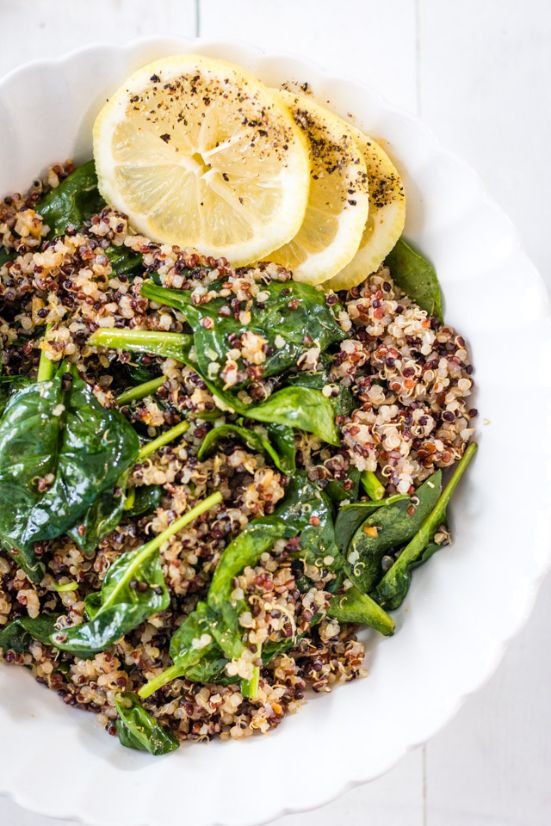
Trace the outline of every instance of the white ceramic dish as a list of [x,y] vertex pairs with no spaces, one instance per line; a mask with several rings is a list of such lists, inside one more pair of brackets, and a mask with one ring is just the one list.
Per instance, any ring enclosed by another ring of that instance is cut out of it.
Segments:
[[0,667],[0,789],[26,808],[51,816],[79,818],[95,826],[243,826],[323,804],[344,790],[382,774],[410,748],[428,739],[453,716],[466,696],[480,686],[496,668],[507,641],[526,621],[551,554],[551,395],[548,366],[551,353],[551,316],[544,284],[522,250],[511,223],[486,196],[475,173],[440,147],[422,124],[392,108],[362,84],[331,78],[314,66],[286,57],[265,55],[247,46],[218,42],[158,39],[127,45],[89,47],[57,61],[30,64],[0,80],[0,194],[27,187],[34,176],[51,162],[71,157],[82,161],[91,155],[91,123],[100,103],[133,69],[158,56],[189,49],[224,57],[245,65],[271,85],[286,80],[308,81],[321,101],[329,101],[342,115],[353,111],[359,124],[376,136],[383,136],[404,174],[409,195],[407,233],[434,261],[444,287],[447,319],[469,339],[477,369],[480,450],[453,505],[455,544],[416,576],[395,637],[370,645],[370,677],[313,700],[271,736],[224,744],[192,745],[160,760],[127,750],[103,732],[93,717],[68,708],[19,669]]

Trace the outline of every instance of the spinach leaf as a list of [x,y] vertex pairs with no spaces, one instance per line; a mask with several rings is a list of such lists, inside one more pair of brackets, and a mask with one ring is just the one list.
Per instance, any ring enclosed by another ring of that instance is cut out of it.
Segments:
[[[206,603],[200,604],[195,611],[187,617],[173,637],[170,650],[174,665],[162,672],[139,690],[140,697],[147,697],[164,685],[179,677],[194,679],[196,674],[204,674],[215,664],[219,669],[222,662],[239,658],[245,647],[242,638],[244,633],[238,618],[246,604],[231,605],[231,598],[235,578],[247,567],[256,565],[262,554],[270,550],[278,539],[300,535],[300,546],[296,556],[311,565],[321,565],[338,572],[345,564],[335,543],[331,505],[324,493],[301,472],[290,481],[284,500],[272,515],[252,520],[236,538],[225,547],[211,582]],[[242,681],[242,690],[247,697],[253,695],[258,678],[258,665],[252,679]]]
[[9,251],[3,247],[0,247],[0,267],[1,267],[16,256],[14,253]]
[[397,243],[386,259],[385,264],[389,267],[393,281],[402,289],[404,293],[429,314],[443,321],[443,302],[441,290],[436,272],[432,264],[403,240],[399,239]]
[[267,423],[273,423],[295,428],[311,433],[319,437],[322,441],[338,446],[340,442],[335,423],[334,412],[331,402],[318,390],[296,386],[288,386],[274,393],[263,403],[246,408],[245,415],[250,418]]
[[115,705],[119,716],[116,722],[116,731],[122,745],[134,749],[148,752],[155,756],[163,755],[178,749],[179,741],[169,730],[164,727],[148,712],[143,707],[134,693],[128,692],[121,692],[115,696]]
[[279,455],[282,466],[287,468],[286,473],[293,472],[296,468],[296,447],[295,434],[292,428],[282,424],[272,423],[267,426],[268,435]]
[[0,376],[0,416],[1,416],[12,394],[17,391],[27,386],[31,383],[30,379],[24,376]]
[[150,616],[168,608],[170,599],[162,571],[159,550],[162,544],[203,513],[221,502],[221,493],[215,493],[204,500],[174,522],[152,540],[136,549],[122,554],[111,566],[107,572],[100,591],[88,595],[85,600],[86,610],[90,620],[86,623],[69,627],[53,634],[51,640],[54,646],[82,657],[89,657],[111,646],[126,633],[139,625]]
[[214,682],[223,672],[228,660],[223,654],[212,633],[212,624],[213,618],[206,603],[199,602],[194,611],[185,618],[171,638],[169,652],[174,664],[161,672],[140,688],[138,694],[144,700],[163,686],[181,677],[200,682]]
[[241,440],[250,448],[260,453],[265,453],[272,461],[276,467],[284,473],[288,473],[292,468],[288,467],[286,459],[278,454],[267,437],[257,430],[232,424],[222,424],[210,430],[205,437],[199,449],[197,456],[201,460],[207,457],[213,450],[218,442],[223,439],[235,437]]
[[335,524],[335,530],[337,541],[337,545],[343,554],[346,550],[352,537],[361,524],[378,508],[385,507],[396,504],[397,502],[409,500],[409,496],[397,494],[382,500],[376,501],[363,501],[342,505],[338,513]]
[[330,401],[319,390],[298,386],[294,387],[290,386],[275,392],[264,403],[248,406],[239,401],[238,397],[222,389],[205,375],[190,356],[191,342],[190,336],[178,333],[162,333],[155,331],[107,329],[103,328],[93,333],[88,342],[92,345],[108,347],[133,352],[146,352],[168,358],[173,358],[186,364],[197,372],[207,387],[222,403],[228,410],[249,418],[269,424],[278,424],[288,428],[297,428],[313,434],[330,444],[338,445],[339,441],[334,419],[334,410]]
[[106,204],[98,190],[96,173],[93,161],[89,161],[76,169],[69,175],[56,187],[49,192],[35,208],[49,227],[52,235],[61,235],[65,233],[67,226],[80,227],[84,221],[102,210]]
[[381,564],[383,556],[407,543],[417,532],[436,503],[441,490],[441,471],[437,471],[415,491],[415,495],[419,502],[414,508],[406,501],[378,509],[366,519],[354,533],[346,554],[350,577],[363,593],[369,593],[382,576]]
[[118,246],[114,247],[110,247],[106,250],[106,254],[109,260],[114,273],[118,276],[123,275],[136,275],[143,267],[143,258],[141,254],[137,253],[125,246]]
[[93,556],[99,542],[119,525],[124,512],[125,498],[124,491],[118,487],[117,491],[107,491],[99,495],[86,512],[78,524],[69,529],[68,535],[83,552],[86,557]]
[[59,614],[42,614],[35,618],[24,616],[14,620],[6,626],[0,628],[0,646],[4,651],[12,650],[19,654],[27,651],[31,640],[35,639],[47,645],[51,645],[50,636],[54,631]]
[[[40,577],[40,567],[33,553],[32,544],[37,541],[56,538],[64,533],[81,518],[98,495],[113,486],[118,478],[135,460],[138,454],[138,439],[133,429],[118,411],[105,409],[99,404],[91,390],[76,373],[66,374],[63,364],[52,380],[29,384],[11,397],[0,420],[0,500],[3,504],[0,514],[0,541],[35,581]],[[45,491],[36,481],[46,479]]]
[[[262,292],[268,296],[263,302],[253,301],[250,324],[243,324],[232,316],[224,317],[220,315],[220,310],[227,299],[217,297],[205,304],[193,305],[190,291],[162,288],[151,282],[143,283],[142,294],[148,299],[177,308],[183,313],[194,332],[194,342],[198,367],[201,373],[208,374],[210,365],[213,361],[223,365],[230,350],[235,349],[234,341],[248,331],[261,336],[266,343],[266,360],[262,363],[263,376],[268,377],[279,374],[296,364],[301,355],[315,344],[325,351],[330,344],[341,340],[345,337],[325,299],[324,293],[309,285],[297,282],[274,282],[263,285]],[[245,361],[238,359],[238,365],[241,369],[246,367]],[[223,387],[223,380],[216,378],[214,383]],[[208,318],[211,326],[203,326],[203,321]],[[248,379],[235,387],[244,386],[249,383]],[[215,289],[222,284],[214,284],[211,288]]]
[[350,500],[354,501],[358,498],[359,490],[360,473],[354,466],[350,466],[347,471],[345,479],[333,479],[328,482],[325,490],[330,499],[335,503],[339,503],[345,500]]
[[[161,490],[150,491],[137,494],[134,488],[126,489],[128,473],[122,473],[114,490],[104,492],[91,505],[81,520],[68,531],[69,535],[86,556],[92,556],[99,542],[117,527],[125,512],[129,515],[140,515],[156,507],[162,495]],[[189,427],[188,421],[183,420],[141,447],[136,460],[141,461],[185,432]]]
[[159,485],[150,485],[148,486],[143,486],[133,489],[135,491],[134,500],[130,508],[125,504],[124,513],[125,518],[132,518],[148,514],[160,506],[163,495],[163,487]]
[[317,371],[301,371],[296,373],[292,373],[286,376],[286,383],[291,385],[309,388],[321,391],[326,385],[336,386],[338,390],[338,395],[328,397],[334,408],[335,416],[349,416],[356,406],[358,405],[350,389],[341,382],[336,383],[330,379],[330,364],[328,359],[322,357],[322,368]]
[[376,587],[374,596],[380,604],[391,609],[399,607],[403,601],[409,589],[413,569],[432,556],[439,546],[431,544],[438,527],[445,521],[447,508],[452,495],[468,465],[476,452],[477,447],[476,443],[470,443],[440,497],[411,540],[391,567],[386,573]]
[[388,636],[393,634],[395,629],[395,623],[392,619],[378,604],[375,600],[362,593],[357,587],[353,586],[341,594],[334,596],[329,604],[328,615],[344,623],[364,624],[372,627],[384,635]]

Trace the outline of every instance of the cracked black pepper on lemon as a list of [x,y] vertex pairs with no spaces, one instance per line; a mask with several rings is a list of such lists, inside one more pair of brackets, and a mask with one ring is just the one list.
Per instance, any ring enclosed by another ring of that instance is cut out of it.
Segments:
[[[0,445],[0,653],[7,662],[23,664],[67,703],[95,712],[124,745],[162,755],[184,740],[238,737],[271,730],[302,703],[307,688],[324,691],[363,674],[364,648],[355,631],[364,624],[387,636],[395,630],[391,614],[405,599],[414,569],[450,541],[445,522],[448,500],[473,454],[472,369],[464,339],[442,321],[441,294],[433,268],[401,239],[405,201],[400,179],[387,156],[368,139],[298,92],[277,93],[222,62],[187,56],[146,66],[115,95],[95,126],[99,194],[94,164],[56,166],[25,195],[12,195],[0,202],[0,334],[2,338]],[[291,193],[296,213],[279,240],[267,229]],[[339,166],[332,129],[351,140]],[[137,156],[148,172],[138,180],[127,173]],[[243,163],[242,149],[253,142],[252,162]],[[313,146],[324,165],[308,160]],[[213,220],[210,236],[201,209]],[[294,275],[285,256],[298,261]],[[200,243],[189,246],[188,229]]]

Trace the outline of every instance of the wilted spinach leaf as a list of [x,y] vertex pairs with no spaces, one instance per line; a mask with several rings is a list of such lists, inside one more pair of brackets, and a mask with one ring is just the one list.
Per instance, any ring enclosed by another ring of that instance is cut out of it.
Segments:
[[443,322],[443,302],[441,290],[436,272],[432,264],[403,240],[399,240],[384,262],[389,268],[393,280],[403,291],[410,298],[430,315],[436,316],[439,320]]
[[334,411],[330,401],[318,390],[296,386],[289,386],[276,391],[265,401],[260,404],[246,408],[245,415],[250,418],[267,423],[273,423],[302,430],[317,436],[323,441],[333,445],[339,445],[339,438],[335,423]]
[[357,405],[357,403],[351,391],[342,381],[335,383],[331,379],[329,370],[330,366],[327,359],[322,359],[323,365],[320,370],[314,371],[301,371],[289,374],[286,378],[286,383],[297,386],[309,388],[322,391],[324,387],[329,385],[337,390],[337,395],[328,397],[333,406],[336,416],[349,416]]
[[106,249],[106,254],[109,260],[114,273],[118,276],[123,275],[136,275],[143,267],[143,258],[141,254],[137,253],[125,246],[113,246]]
[[86,220],[103,209],[106,205],[98,190],[94,161],[89,161],[76,169],[42,199],[35,208],[49,227],[53,236],[64,234],[68,225],[79,227]]
[[237,438],[244,442],[248,447],[260,453],[265,453],[272,461],[276,467],[286,474],[293,468],[288,465],[286,457],[279,456],[268,438],[259,431],[254,429],[228,423],[217,426],[210,430],[205,437],[200,447],[197,456],[201,461],[208,456],[216,446],[219,441],[228,438]]
[[39,579],[40,569],[32,551],[32,544],[37,541],[56,538],[76,524],[99,494],[112,487],[120,475],[137,459],[139,445],[135,431],[118,411],[103,408],[75,370],[68,376],[63,365],[52,380],[33,383],[15,393],[10,399],[0,420],[0,500],[3,504],[0,514],[0,541],[32,578]]
[[81,657],[89,657],[107,648],[150,616],[168,608],[170,599],[162,571],[159,550],[162,544],[196,518],[222,500],[221,494],[217,493],[208,497],[174,522],[152,540],[136,549],[124,553],[111,565],[103,581],[101,590],[87,596],[85,602],[87,614],[90,618],[88,622],[66,628],[51,635],[52,644],[62,650],[69,651]]
[[115,529],[119,524],[124,513],[125,493],[118,487],[115,491],[107,491],[99,495],[76,525],[69,529],[68,534],[87,557],[92,556],[101,540]]
[[8,650],[12,650],[18,653],[22,653],[28,650],[31,639],[35,639],[47,645],[51,645],[50,636],[53,632],[55,628],[55,622],[60,614],[48,614],[44,613],[35,618],[24,616],[16,619],[0,629],[0,646],[4,651]]
[[164,727],[143,707],[134,693],[128,692],[121,692],[115,696],[115,705],[119,716],[116,722],[116,730],[121,744],[129,748],[148,752],[155,756],[163,755],[176,750],[179,746],[179,741],[169,730]]
[[133,503],[131,507],[125,506],[124,511],[125,518],[131,518],[144,515],[150,513],[160,506],[163,495],[163,487],[158,485],[151,485],[147,486],[141,486],[135,489],[135,494]]
[[397,502],[409,500],[409,496],[397,494],[382,500],[376,501],[361,501],[341,506],[338,513],[335,524],[335,530],[338,546],[341,552],[345,552],[353,535],[359,527],[376,509],[396,504]]
[[14,258],[15,254],[12,252],[10,252],[3,247],[0,246],[0,268],[6,263]]
[[270,424],[277,424],[289,428],[297,428],[318,436],[323,441],[336,445],[339,441],[334,419],[334,410],[330,401],[319,390],[297,386],[289,386],[275,392],[262,404],[246,406],[237,396],[222,389],[204,374],[190,355],[191,349],[191,341],[190,336],[178,333],[161,333],[157,331],[123,330],[103,328],[96,331],[89,339],[89,344],[134,352],[145,352],[182,361],[197,372],[207,387],[223,404],[228,410],[248,418]]
[[[262,292],[269,296],[261,302],[253,301],[250,324],[243,324],[232,316],[224,317],[218,314],[226,299],[217,297],[205,304],[196,305],[192,302],[191,291],[169,289],[158,286],[152,282],[143,283],[142,295],[159,303],[175,307],[183,313],[194,332],[194,341],[197,364],[202,374],[208,374],[209,366],[213,361],[224,365],[229,351],[235,348],[235,341],[248,332],[261,336],[267,346],[266,359],[262,364],[263,376],[268,377],[279,374],[295,365],[302,354],[315,344],[324,352],[330,344],[341,340],[345,337],[325,299],[324,293],[309,285],[292,281],[283,283],[274,281],[262,286]],[[213,382],[222,388],[224,383],[222,379],[215,378]],[[207,327],[201,323],[208,318],[213,326]],[[250,380],[246,380],[236,387],[247,385]],[[239,359],[238,366],[245,367],[245,363]],[[212,290],[222,285],[213,284]]]
[[375,589],[374,596],[379,603],[389,609],[395,609],[401,605],[409,589],[413,569],[427,560],[439,549],[438,545],[431,544],[434,536],[440,525],[445,521],[447,508],[452,495],[458,483],[475,453],[477,448],[476,443],[471,443],[466,449],[463,456],[457,465],[447,485],[419,528],[391,567],[385,574]]
[[402,501],[390,506],[377,508],[357,529],[348,547],[346,555],[350,577],[363,593],[369,593],[382,576],[381,562],[384,555],[399,548],[408,542],[419,529],[437,501],[441,490],[441,471],[437,471],[416,490],[415,495],[419,501],[413,510],[408,501]]
[[328,614],[341,622],[367,625],[374,628],[384,635],[388,636],[394,634],[395,624],[391,618],[380,606],[377,602],[367,595],[362,593],[355,585],[344,592],[333,597],[329,605]]
[[355,501],[358,497],[359,489],[360,472],[354,466],[350,466],[346,472],[344,479],[333,479],[328,482],[325,490],[330,499],[335,503],[339,503],[345,500]]
[[12,394],[17,391],[30,384],[31,380],[24,376],[4,376],[0,376],[0,416],[1,416]]
[[[252,520],[245,528],[224,550],[212,579],[206,603],[200,603],[192,614],[188,615],[172,638],[170,652],[174,665],[162,672],[140,689],[139,696],[145,698],[173,680],[184,676],[192,680],[223,679],[223,667],[227,661],[238,658],[244,649],[243,632],[238,619],[239,615],[246,607],[244,601],[235,606],[230,602],[235,578],[248,566],[254,566],[264,552],[269,551],[278,539],[300,536],[296,557],[308,564],[331,569],[338,577],[342,572],[345,564],[335,541],[331,504],[323,491],[302,473],[298,473],[290,481],[285,498],[273,515]],[[356,617],[362,609],[362,621],[388,633],[393,621],[369,597],[356,607]],[[242,692],[254,691],[257,674],[251,680],[242,682]],[[273,653],[259,652],[265,663],[279,652],[279,647],[272,645]],[[294,641],[284,640],[284,648],[289,647]]]

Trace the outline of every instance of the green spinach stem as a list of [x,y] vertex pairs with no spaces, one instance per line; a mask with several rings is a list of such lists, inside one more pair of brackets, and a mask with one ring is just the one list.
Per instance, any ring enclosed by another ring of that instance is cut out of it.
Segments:
[[174,665],[164,670],[158,675],[149,681],[137,691],[138,695],[141,699],[146,699],[162,687],[183,676],[181,669],[179,665]]
[[148,381],[128,389],[119,395],[116,400],[118,405],[122,405],[130,403],[130,402],[142,399],[149,395],[155,393],[157,389],[161,387],[166,380],[165,375]]
[[[56,363],[49,359],[44,349],[41,348],[37,377],[37,382],[48,381],[52,379],[56,371]],[[47,324],[45,334],[46,335],[52,326]]]
[[189,429],[189,424],[185,419],[172,428],[162,433],[156,438],[144,445],[140,450],[138,455],[137,462],[142,461],[149,456],[184,433]]
[[111,591],[108,598],[103,605],[103,610],[112,604],[116,604],[119,593],[126,587],[131,580],[136,578],[138,572],[146,560],[151,556],[169,539],[201,515],[217,505],[223,500],[221,492],[216,492],[200,502],[187,512],[177,519],[167,528],[150,541],[139,548],[128,565],[123,575]]
[[385,492],[385,488],[379,480],[373,471],[364,471],[361,475],[361,481],[365,491],[369,498],[375,501],[383,499]]
[[147,352],[151,354],[182,361],[182,354],[192,345],[192,336],[173,332],[164,332],[152,330],[122,330],[115,328],[99,328],[88,338],[88,343],[94,346],[100,346],[132,352]]
[[376,590],[376,596],[379,594],[383,595],[386,589],[392,588],[396,580],[403,572],[407,571],[410,565],[417,560],[432,539],[435,533],[446,517],[446,510],[452,495],[468,465],[476,452],[477,448],[477,443],[469,443],[461,459],[457,465],[448,483],[436,503],[433,509],[427,517],[419,530],[413,537],[381,580]]

